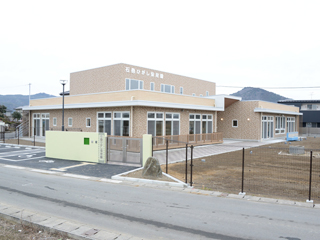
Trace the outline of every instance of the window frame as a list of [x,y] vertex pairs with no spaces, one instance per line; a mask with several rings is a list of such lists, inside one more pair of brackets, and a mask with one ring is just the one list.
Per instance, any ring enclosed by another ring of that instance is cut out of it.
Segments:
[[183,95],[183,87],[180,87],[179,91],[180,95]]
[[[112,118],[113,126],[111,126],[112,131],[114,136],[130,136],[130,115],[130,111],[113,111],[112,116],[111,114]],[[128,135],[123,135],[123,128],[124,130],[123,122],[125,121],[129,121],[128,130]],[[120,135],[115,135],[115,121],[120,121]],[[122,114],[121,115],[121,117],[119,118],[114,115],[118,113]],[[128,118],[123,116],[124,113],[127,113],[129,116]]]
[[[142,80],[133,79],[129,78],[125,78],[125,89],[126,91],[137,90],[143,90],[144,88],[144,81]],[[138,81],[138,88],[136,89],[132,89],[131,86],[132,85],[131,81]],[[127,79],[129,83],[129,86],[127,86]]]
[[[164,128],[165,134],[165,136],[174,136],[174,126],[173,122],[178,122],[179,124],[178,130],[178,134],[175,135],[180,135],[180,113],[174,112],[165,112],[164,117],[165,117],[164,121],[165,125],[165,130]],[[167,131],[166,133],[167,127],[167,122],[171,122],[171,134],[169,135],[167,135]],[[170,114],[172,115],[171,118],[167,118],[167,113],[168,115]],[[178,118],[174,118],[174,114],[177,114],[178,116]]]
[[275,134],[285,134],[286,122],[285,120],[287,119],[283,116],[276,116],[275,119]]
[[[238,128],[238,126],[239,124],[237,119],[233,119],[232,122],[232,127],[234,128]],[[234,124],[235,122],[236,124],[237,125]]]
[[[73,121],[72,117],[68,117],[68,127],[72,127],[73,125]],[[71,123],[70,125],[70,121],[71,119]]]
[[[91,128],[91,118],[89,117],[87,118],[86,119],[86,126],[87,128]],[[88,123],[88,119],[89,121],[89,126]]]
[[[107,111],[105,112],[97,112],[96,130],[96,132],[99,132],[99,120],[102,121],[103,121],[103,131],[100,133],[105,133],[109,134],[106,131],[105,121],[110,121],[110,135],[112,135],[112,126],[113,128],[112,121],[112,111]],[[104,117],[99,117],[99,113],[104,115],[102,116]],[[110,117],[106,117],[106,114],[110,114]]]
[[[172,94],[175,94],[175,87],[174,85],[166,84],[161,83],[160,88],[160,92]],[[170,88],[170,92],[164,91],[166,90],[166,86],[168,86]]]
[[53,117],[53,126],[57,126],[57,117]]
[[[154,127],[153,131],[152,136],[164,136],[165,132],[164,133],[165,129],[164,127],[165,121],[165,114],[164,112],[160,112],[148,111],[147,114],[147,127],[146,125],[147,130],[147,134],[151,134],[149,132],[149,121],[154,121]],[[157,121],[162,121],[162,128],[161,135],[156,135],[157,133],[157,127],[156,125]],[[160,118],[157,117],[157,114],[162,114],[162,117]],[[154,117],[149,117],[149,114],[154,114]]]

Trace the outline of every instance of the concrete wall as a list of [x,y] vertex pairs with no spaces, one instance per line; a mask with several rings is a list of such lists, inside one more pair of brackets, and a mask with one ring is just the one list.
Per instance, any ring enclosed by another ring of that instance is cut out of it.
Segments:
[[179,94],[179,88],[183,86],[183,94],[190,95],[194,92],[198,97],[201,93],[205,97],[208,90],[210,95],[215,95],[216,91],[215,90],[216,86],[215,83],[211,82],[183,76],[146,68],[121,63],[114,65],[76,72],[70,74],[70,95],[104,92],[125,90],[125,79],[127,78],[144,81],[144,90],[150,90],[150,83],[155,82],[155,91],[161,91],[160,87],[161,83],[175,86],[175,93]]
[[[80,161],[93,162],[99,162],[99,133],[89,133],[73,132],[51,131],[46,131],[46,157],[63,159]],[[84,141],[85,137],[89,139],[89,145],[84,145]]]

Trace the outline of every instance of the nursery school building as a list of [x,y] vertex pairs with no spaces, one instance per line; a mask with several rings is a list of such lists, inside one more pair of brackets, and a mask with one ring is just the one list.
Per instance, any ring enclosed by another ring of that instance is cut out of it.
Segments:
[[[126,64],[121,63],[113,65],[76,72],[70,74],[70,90],[64,98],[64,126],[67,131],[102,132],[112,136],[142,137],[143,134],[151,134],[155,136],[170,136],[181,141],[201,139],[213,139],[217,142],[221,142],[222,138],[254,140],[258,141],[275,138],[284,138],[287,132],[295,132],[299,130],[299,107],[260,101],[241,101],[241,98],[227,95],[216,95],[216,83]],[[60,131],[62,127],[62,97],[30,100],[30,106],[21,107],[28,118],[27,122],[30,136],[46,136],[46,131],[53,130]]]

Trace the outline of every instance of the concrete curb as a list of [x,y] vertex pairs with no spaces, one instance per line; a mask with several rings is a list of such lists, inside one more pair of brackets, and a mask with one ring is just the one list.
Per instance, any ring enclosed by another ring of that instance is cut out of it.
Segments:
[[[111,232],[107,230],[103,229],[97,229],[90,225],[78,222],[68,221],[65,219],[48,216],[34,212],[26,211],[20,208],[16,208],[8,205],[0,204],[0,215],[5,219],[10,220],[15,222],[32,227],[38,230],[45,230],[51,233],[59,233],[68,237],[81,240],[86,239],[94,240],[103,239],[128,239],[140,239],[133,236],[125,235],[119,233]],[[88,236],[91,231],[94,230],[95,234]],[[22,218],[23,214],[28,216],[23,217]]]
[[178,187],[185,188],[189,187],[188,184],[185,183],[169,175],[170,174],[162,173],[162,174],[169,178],[170,178],[176,182],[161,181],[157,180],[153,180],[137,178],[128,177],[124,177],[122,176],[139,170],[143,169],[143,167],[140,168],[129,171],[116,175],[112,176],[111,179],[115,180],[128,181],[141,183],[159,185],[163,186]]

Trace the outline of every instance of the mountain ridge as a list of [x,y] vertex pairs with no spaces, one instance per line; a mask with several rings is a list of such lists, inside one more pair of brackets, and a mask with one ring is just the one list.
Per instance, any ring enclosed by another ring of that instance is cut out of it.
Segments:
[[[29,105],[29,95],[15,94],[11,94],[9,95],[0,95],[0,105],[4,105],[7,107],[7,111],[14,111],[17,107]],[[30,99],[38,99],[45,98],[56,97],[56,96],[48,94],[41,92],[43,93],[40,93],[34,94],[30,96]]]
[[283,100],[290,99],[275,93],[259,88],[249,87],[245,87],[239,91],[229,95],[234,96],[241,97],[243,101],[244,100],[258,100],[272,102],[276,103],[280,100]]

